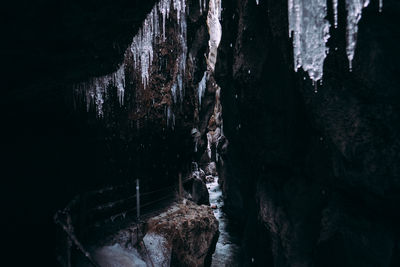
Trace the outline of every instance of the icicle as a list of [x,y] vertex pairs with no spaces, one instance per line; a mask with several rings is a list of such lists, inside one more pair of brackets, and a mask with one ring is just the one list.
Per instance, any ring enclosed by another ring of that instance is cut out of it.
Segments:
[[99,117],[103,116],[103,105],[107,96],[106,92],[109,87],[116,88],[118,99],[121,106],[124,102],[125,82],[124,64],[122,64],[119,69],[115,72],[110,74],[98,77],[95,77],[86,82],[79,83],[74,86],[76,92],[82,95],[85,95],[85,99],[87,107],[88,112],[92,103],[95,106],[97,114]]
[[171,115],[172,111],[171,113],[171,108],[172,107],[168,106],[167,111],[167,127],[168,127],[171,119]]
[[[132,53],[134,67],[139,74],[144,88],[146,88],[149,84],[155,54],[154,49],[156,45],[166,41],[166,21],[169,17],[171,12],[171,5],[175,12],[176,18],[176,28],[178,31],[178,56],[177,60],[178,68],[175,84],[171,89],[171,93],[175,103],[177,99],[177,90],[178,88],[181,102],[184,96],[186,66],[186,62],[188,53],[187,44],[186,0],[161,0],[153,8],[147,16],[138,32],[134,37],[131,44],[130,49]],[[125,93],[125,82],[124,63],[120,68],[114,73],[100,77],[93,78],[91,81],[74,86],[75,90],[81,92],[86,98],[87,108],[88,110],[93,103],[99,116],[102,116],[103,110],[104,98],[107,97],[106,90],[109,85],[116,87],[119,104],[123,104]],[[205,9],[206,0],[200,0],[200,4]],[[153,66],[156,68],[161,66]]]
[[165,36],[165,30],[166,20],[169,16],[171,3],[171,0],[162,0],[159,2],[159,6],[158,8],[160,12],[162,15],[162,29],[163,29],[162,33],[163,37],[163,41],[165,41],[166,37]]
[[333,4],[334,21],[334,27],[337,28],[338,24],[338,0],[332,0]]
[[294,38],[293,39],[294,68],[296,72],[301,66],[304,71],[308,72],[309,76],[313,81],[317,81],[321,79],[323,74],[323,65],[328,49],[326,45],[327,42],[330,37],[329,32],[330,24],[325,18],[327,14],[327,9],[326,0],[313,0],[309,1],[301,0],[289,0],[288,3],[289,25],[289,36]]
[[314,93],[318,93],[318,82],[314,81],[313,80],[314,89]]
[[104,89],[101,83],[101,81],[97,81],[95,95],[95,102],[97,110],[97,113],[99,117],[102,117],[103,115],[103,110],[104,98],[103,100],[104,93]]
[[120,105],[122,106],[124,102],[125,84],[125,78],[124,65],[121,65],[121,66],[118,70],[114,75],[114,85],[116,86],[117,90],[117,94]]
[[176,103],[177,99],[176,93],[177,87],[176,83],[175,85],[174,83],[171,87],[171,92],[173,99],[174,103]]
[[259,5],[259,0],[256,0],[256,4]]
[[205,93],[207,80],[207,72],[204,72],[204,74],[198,86],[198,90],[197,90],[199,102],[199,107],[201,107],[202,98],[203,98]]
[[352,71],[352,63],[354,56],[356,46],[358,29],[358,23],[361,18],[363,8],[369,6],[369,0],[346,0],[347,18],[347,25],[346,30],[347,38],[346,43],[347,43],[346,47],[346,51],[349,63],[349,70]]
[[209,4],[209,8],[207,20],[208,30],[210,35],[209,46],[209,54],[207,59],[208,63],[208,67],[211,72],[214,72],[217,57],[217,53],[218,47],[220,43],[222,34],[222,27],[220,23],[221,13],[221,0],[210,0]]
[[178,59],[179,69],[178,85],[179,85],[181,100],[183,97],[183,84],[179,81],[183,79],[185,73],[187,56],[187,43],[186,6],[186,0],[161,0],[158,5],[155,6],[145,20],[142,27],[134,38],[131,46],[131,50],[133,54],[135,68],[139,68],[144,88],[145,88],[149,85],[151,67],[153,63],[154,49],[157,39],[160,43],[160,23],[158,18],[159,14],[162,18],[162,41],[166,41],[166,19],[169,18],[171,3],[176,13],[176,17],[179,28],[179,36],[178,38],[181,50],[181,54]]
[[379,12],[382,12],[383,6],[383,0],[379,0]]

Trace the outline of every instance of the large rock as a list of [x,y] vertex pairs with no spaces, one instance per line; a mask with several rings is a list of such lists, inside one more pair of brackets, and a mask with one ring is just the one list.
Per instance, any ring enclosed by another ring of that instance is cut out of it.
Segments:
[[194,178],[192,184],[192,199],[196,204],[200,205],[205,204],[203,205],[208,205],[210,204],[209,197],[209,193],[206,185],[204,181],[200,179]]
[[206,182],[206,176],[204,172],[201,168],[197,168],[197,164],[196,164],[194,169],[190,174],[188,178],[184,183],[183,186],[184,190],[188,193],[187,197],[191,200],[195,202],[196,204],[201,205],[203,204],[208,205],[210,204],[209,199],[209,193],[207,189]]
[[156,217],[150,219],[147,223],[147,234],[153,234],[163,236],[168,242],[168,247],[172,249],[172,257],[171,266],[207,266],[210,264],[211,256],[214,250],[218,236],[218,222],[213,213],[210,207],[203,205],[199,206],[190,201],[185,200],[181,203]]
[[[165,211],[153,217],[138,227],[134,224],[113,234],[104,240],[98,240],[98,243],[103,243],[104,245],[98,248],[92,248],[91,254],[96,263],[103,267],[122,267],[145,266],[163,267],[176,266],[210,266],[212,253],[214,252],[219,233],[218,230],[218,222],[209,206],[202,205],[198,205],[188,200],[184,200],[171,206]],[[78,264],[79,267],[86,267],[91,266],[86,260],[82,259]]]

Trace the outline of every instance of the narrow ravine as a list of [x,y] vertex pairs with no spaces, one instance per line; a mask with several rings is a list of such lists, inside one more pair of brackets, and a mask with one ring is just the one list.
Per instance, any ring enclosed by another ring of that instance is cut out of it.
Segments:
[[210,204],[213,209],[215,216],[219,222],[219,230],[220,234],[216,247],[215,251],[212,257],[212,262],[211,266],[219,267],[224,266],[240,266],[241,259],[240,238],[239,234],[233,228],[232,224],[222,209],[224,204],[223,199],[222,192],[219,184],[218,183],[218,177],[214,177],[213,180],[207,183],[207,187],[209,191],[210,199]]

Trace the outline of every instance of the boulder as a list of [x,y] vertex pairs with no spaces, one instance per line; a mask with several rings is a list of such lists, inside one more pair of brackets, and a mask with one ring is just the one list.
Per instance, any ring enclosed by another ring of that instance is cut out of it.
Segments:
[[146,226],[147,230],[147,235],[152,234],[156,236],[163,236],[167,242],[163,245],[172,251],[171,266],[209,266],[212,253],[214,252],[219,233],[218,230],[218,222],[213,213],[210,207],[203,205],[197,205],[193,202],[184,200],[184,202],[180,203],[161,214],[149,220]]
[[196,203],[200,205],[205,204],[205,205],[209,205],[210,204],[209,199],[209,195],[207,187],[204,181],[200,179],[196,178],[194,179],[193,180],[192,187],[192,191],[191,196],[192,194],[192,200]]

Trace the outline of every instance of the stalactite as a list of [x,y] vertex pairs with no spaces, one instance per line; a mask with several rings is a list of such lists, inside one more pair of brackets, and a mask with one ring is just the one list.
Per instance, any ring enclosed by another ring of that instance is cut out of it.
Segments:
[[208,30],[210,35],[209,46],[209,54],[207,60],[209,71],[214,72],[217,57],[217,53],[218,47],[220,43],[222,34],[222,27],[220,23],[222,7],[221,9],[221,0],[210,0],[209,5],[209,10],[207,20]]
[[337,28],[338,24],[338,0],[332,0],[333,5],[334,21],[334,27]]
[[[151,67],[153,64],[154,50],[154,46],[166,41],[166,34],[165,29],[166,19],[169,18],[171,7],[171,3],[176,13],[176,19],[179,30],[179,36],[178,40],[182,51],[183,51],[179,58],[179,74],[184,75],[184,70],[186,66],[187,42],[186,39],[186,0],[162,0],[152,10],[145,20],[142,27],[138,33],[133,39],[131,50],[133,54],[135,69],[139,70],[144,88],[148,86],[150,77]],[[159,17],[162,17],[162,38],[160,38],[160,32]]]
[[202,97],[203,99],[206,88],[207,76],[207,72],[204,72],[204,74],[198,86],[198,95],[199,103],[199,107],[201,107]]
[[326,0],[311,0],[310,2],[301,0],[289,0],[288,6],[289,16],[289,34],[293,39],[294,68],[296,72],[301,66],[304,71],[308,72],[310,78],[315,82],[321,80],[323,75],[323,63],[326,57],[328,49],[325,45],[330,37],[329,32],[330,23],[325,18],[327,14],[327,7]]
[[110,74],[99,77],[95,77],[86,82],[79,83],[73,86],[76,94],[85,96],[85,100],[87,107],[88,112],[91,105],[95,105],[96,111],[99,117],[103,116],[103,106],[107,92],[108,87],[112,87],[117,89],[117,94],[120,105],[123,105],[124,100],[125,86],[125,77],[124,64],[122,64],[119,69],[115,72]]
[[[330,25],[326,18],[327,16],[327,0],[288,0],[289,36],[293,38],[293,45],[294,67],[296,72],[300,67],[307,72],[314,85],[323,78],[323,64],[328,52],[327,43],[330,37]],[[370,0],[346,0],[347,19],[346,32],[346,52],[349,62],[349,69],[352,70],[352,64],[354,57],[357,39],[358,28],[358,24],[361,18],[362,13],[362,9],[369,5]],[[338,0],[332,0],[334,20],[334,27],[338,27]],[[382,11],[383,0],[379,0],[379,10]]]
[[346,53],[348,58],[349,64],[349,70],[352,71],[352,64],[355,52],[358,30],[358,24],[361,18],[362,14],[362,9],[368,6],[370,1],[368,0],[346,0],[347,17],[346,36]]
[[[156,45],[162,45],[166,41],[166,24],[173,9],[177,20],[173,20],[176,24],[175,28],[178,29],[178,43],[180,51],[177,59],[178,63],[178,71],[171,93],[175,103],[177,99],[177,89],[179,89],[179,96],[181,101],[183,100],[186,63],[187,57],[187,33],[186,10],[186,0],[161,0],[153,8],[147,16],[137,34],[135,35],[129,48],[132,53],[134,69],[139,73],[144,89],[149,86],[152,66],[160,68],[160,66],[155,66],[153,61],[155,54],[154,50]],[[92,78],[90,81],[78,84],[74,86],[75,90],[86,95],[85,97],[88,108],[93,104],[96,108],[99,117],[103,116],[103,106],[107,92],[108,85],[112,85],[117,88],[117,93],[120,104],[122,105],[124,101],[125,83],[125,72],[124,74],[125,63],[123,63],[119,69],[114,73],[99,77]]]

